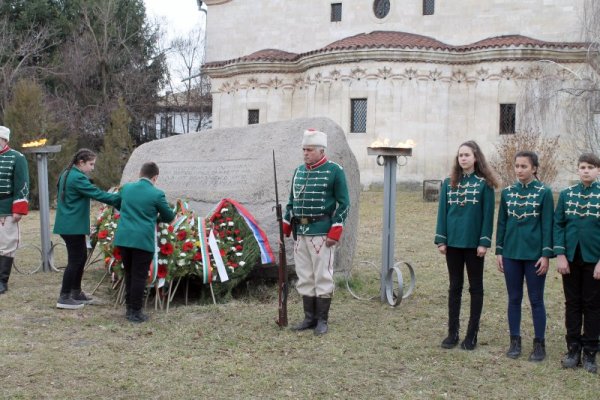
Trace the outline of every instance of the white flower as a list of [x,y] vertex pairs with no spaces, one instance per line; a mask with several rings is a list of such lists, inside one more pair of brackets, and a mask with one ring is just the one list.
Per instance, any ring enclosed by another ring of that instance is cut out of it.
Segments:
[[176,263],[180,266],[184,266],[186,262],[186,260],[182,259],[183,260],[180,260]]
[[186,257],[186,253],[182,252],[182,254],[181,252],[179,256],[182,257]]
[[242,266],[243,266],[247,263],[244,261],[239,261],[239,265]]
[[117,224],[113,222],[110,224],[112,228],[116,228],[117,226]]
[[168,230],[167,229],[163,229],[161,232],[162,235],[166,235],[168,234]]
[[231,247],[230,249],[235,252],[236,250],[236,248],[235,247]]
[[234,238],[232,237],[228,237],[226,238],[230,241],[234,241]]
[[165,259],[159,259],[158,262],[160,264],[166,264],[169,262]]
[[234,222],[233,221],[229,221],[228,224],[228,226],[234,226]]
[[237,255],[235,256],[241,257],[243,254],[244,253],[238,252],[234,253]]
[[161,244],[166,244],[167,242],[166,238],[161,238],[160,241]]
[[222,223],[221,222],[220,227],[223,227],[227,224],[223,223]]
[[222,208],[221,211],[221,213],[227,212],[228,210],[228,208]]

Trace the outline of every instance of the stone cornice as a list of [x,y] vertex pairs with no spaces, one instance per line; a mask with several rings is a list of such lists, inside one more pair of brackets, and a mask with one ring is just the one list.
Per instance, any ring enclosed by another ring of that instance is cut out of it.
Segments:
[[335,51],[320,53],[308,53],[293,61],[272,61],[262,60],[242,61],[238,60],[224,65],[207,64],[202,68],[212,78],[225,78],[234,76],[261,73],[295,74],[305,72],[313,68],[338,64],[357,63],[362,61],[400,63],[425,63],[455,65],[466,65],[490,62],[523,61],[538,61],[547,60],[559,63],[585,63],[588,55],[587,49],[581,48],[532,48],[511,47],[507,48],[486,48],[460,52],[444,50],[397,48],[369,48]]
[[[368,66],[360,65],[350,66],[332,65],[330,70],[321,69],[314,73],[284,74],[280,77],[276,74],[259,75],[243,74],[216,82],[219,86],[213,85],[213,93],[222,93],[233,94],[241,90],[270,89],[295,90],[303,90],[311,86],[328,85],[337,83],[350,84],[355,81],[371,81],[375,80],[395,82],[426,81],[450,84],[476,84],[488,81],[536,81],[550,78],[562,81],[573,80],[575,77],[569,69],[556,66],[552,62],[546,63],[539,62],[520,66],[508,62],[504,65],[497,63],[480,65],[452,66],[438,69],[435,65],[418,69],[412,66],[405,66],[399,67],[391,63],[382,63]],[[586,76],[582,74],[576,78],[582,80],[593,80],[592,76]]]

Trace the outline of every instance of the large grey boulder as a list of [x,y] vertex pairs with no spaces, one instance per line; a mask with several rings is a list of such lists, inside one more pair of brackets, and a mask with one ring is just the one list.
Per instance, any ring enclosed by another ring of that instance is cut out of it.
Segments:
[[[335,270],[344,271],[350,268],[354,254],[358,224],[360,181],[358,164],[348,144],[343,130],[329,118],[305,118],[238,128],[217,129],[175,136],[142,144],[134,151],[124,170],[121,184],[136,180],[141,166],[144,162],[155,161],[161,170],[157,186],[164,190],[170,202],[180,198],[187,199],[192,207],[199,215],[206,216],[222,198],[231,198],[241,203],[254,215],[261,228],[266,232],[276,258],[278,253],[279,232],[274,208],[275,202],[272,156],[272,150],[275,150],[280,201],[284,210],[289,197],[292,175],[295,168],[303,162],[301,145],[304,129],[313,128],[326,132],[328,136],[327,158],[344,167],[351,201],[350,213],[345,226],[342,241],[338,249]],[[289,264],[293,262],[292,241],[285,241]]]

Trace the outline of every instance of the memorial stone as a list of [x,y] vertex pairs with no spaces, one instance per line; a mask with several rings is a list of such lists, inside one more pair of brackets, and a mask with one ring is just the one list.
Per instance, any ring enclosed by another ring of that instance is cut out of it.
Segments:
[[[272,250],[277,258],[279,232],[274,208],[275,202],[272,155],[272,149],[275,151],[280,202],[284,210],[289,198],[293,170],[303,162],[301,145],[304,129],[313,128],[328,133],[327,158],[343,166],[346,176],[351,203],[350,211],[336,255],[335,271],[341,272],[350,268],[355,249],[358,225],[359,195],[361,187],[358,164],[348,144],[343,130],[329,118],[303,118],[280,122],[252,125],[248,127],[217,129],[175,136],[146,143],[138,147],[131,156],[124,170],[121,184],[136,180],[141,166],[144,162],[153,161],[161,168],[157,186],[165,191],[169,202],[180,198],[188,200],[191,208],[202,216],[207,216],[222,198],[230,198],[239,202],[253,214],[259,225],[267,234]],[[291,241],[286,241],[288,263],[293,264],[293,247]]]

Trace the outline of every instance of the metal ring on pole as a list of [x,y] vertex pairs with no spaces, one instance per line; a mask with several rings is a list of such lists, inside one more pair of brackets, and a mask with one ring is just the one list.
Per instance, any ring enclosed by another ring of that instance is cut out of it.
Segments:
[[[398,162],[397,164],[397,168],[403,167],[403,166],[407,165],[408,160],[406,156],[398,156],[397,158]],[[400,159],[402,159],[402,162],[400,162]]]
[[[399,305],[402,300],[410,296],[414,290],[415,286],[415,274],[411,265],[407,262],[396,262],[393,267],[389,269],[386,277],[385,288],[386,299],[391,306],[395,307]],[[410,283],[407,292],[404,294],[404,283],[401,268],[402,264],[406,265],[409,271],[410,277]],[[394,293],[394,273],[396,277],[398,283],[397,293]]]
[[382,166],[384,166],[385,162],[385,160],[383,156],[382,155],[378,155],[376,158],[376,161],[377,165]]

